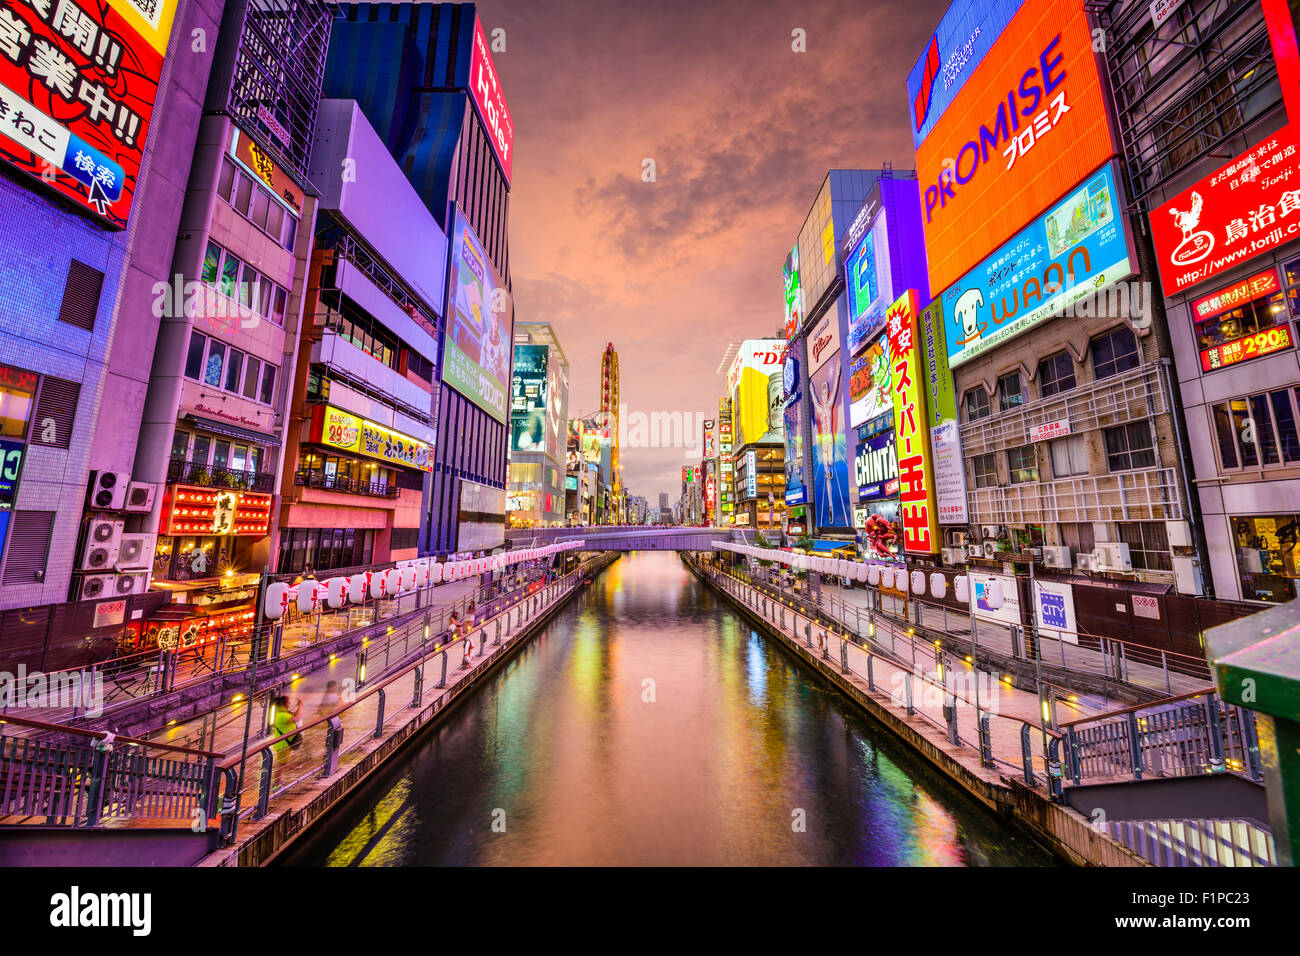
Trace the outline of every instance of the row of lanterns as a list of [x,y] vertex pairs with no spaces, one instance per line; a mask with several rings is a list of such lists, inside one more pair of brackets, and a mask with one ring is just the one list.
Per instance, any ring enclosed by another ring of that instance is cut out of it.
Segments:
[[[947,588],[947,578],[937,570],[927,575],[922,569],[909,572],[904,568],[891,566],[875,562],[864,562],[814,556],[752,546],[718,542],[714,548],[757,559],[776,561],[797,570],[834,575],[878,587],[920,595],[927,593],[937,599],[943,599]],[[1004,604],[1000,581],[986,582],[980,600],[990,608],[996,610]],[[966,575],[958,575],[953,579],[954,593],[958,603],[969,603],[969,583]]]
[[292,605],[303,614],[321,611],[323,606],[338,610],[350,602],[360,604],[367,598],[378,599],[412,591],[434,584],[452,582],[504,569],[510,565],[548,557],[559,552],[577,550],[585,546],[585,541],[579,540],[501,553],[491,556],[458,561],[440,562],[430,557],[399,562],[393,569],[363,571],[349,577],[339,576],[322,581],[306,580],[292,586],[280,581],[267,585],[263,609],[266,619],[279,620]]

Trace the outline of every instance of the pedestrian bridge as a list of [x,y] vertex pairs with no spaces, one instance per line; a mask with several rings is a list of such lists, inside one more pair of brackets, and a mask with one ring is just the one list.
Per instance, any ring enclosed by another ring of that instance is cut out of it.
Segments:
[[540,529],[518,529],[507,531],[507,543],[512,547],[536,547],[573,540],[585,540],[587,550],[634,551],[663,550],[696,551],[711,551],[715,542],[731,540],[732,529],[682,526],[590,526]]

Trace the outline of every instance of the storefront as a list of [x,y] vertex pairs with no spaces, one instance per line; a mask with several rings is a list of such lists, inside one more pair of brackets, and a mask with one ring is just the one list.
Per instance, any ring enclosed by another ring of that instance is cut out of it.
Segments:
[[197,581],[258,572],[261,568],[254,554],[255,547],[268,533],[273,496],[269,494],[185,485],[170,485],[164,501],[159,538],[154,557],[155,580],[178,582]]
[[1279,603],[1294,600],[1300,587],[1300,513],[1239,516],[1230,518],[1236,552],[1242,597],[1251,600]]

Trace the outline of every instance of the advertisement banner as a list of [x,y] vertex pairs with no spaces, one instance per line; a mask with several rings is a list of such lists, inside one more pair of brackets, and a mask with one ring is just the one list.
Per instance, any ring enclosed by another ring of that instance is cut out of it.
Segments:
[[786,341],[790,341],[797,333],[802,325],[803,307],[799,276],[799,253],[797,243],[787,257],[783,270],[784,297],[785,301],[784,318],[784,329]]
[[883,330],[885,309],[891,300],[890,293],[893,287],[889,254],[889,239],[887,229],[887,217],[882,211],[846,260],[845,265],[849,320],[848,343],[850,354],[854,354]]
[[893,397],[891,387],[890,361],[887,337],[881,336],[850,364],[850,427],[857,428],[893,409]]
[[1034,583],[1035,603],[1035,612],[1037,616],[1037,624],[1040,636],[1047,638],[1052,638],[1076,645],[1079,644],[1072,586],[1036,579]]
[[1092,33],[1082,0],[1000,0],[957,0],[948,10],[908,81],[931,290],[947,289],[1008,236],[1015,233],[1087,175],[1115,155]]
[[898,493],[898,468],[896,448],[896,437],[893,431],[889,430],[858,441],[854,464],[855,477],[857,484],[859,502],[867,502],[886,497],[895,497]]
[[837,354],[840,348],[838,300],[826,312],[811,329],[807,337],[807,350],[810,376],[815,373],[828,361]]
[[507,385],[509,381],[513,341],[513,302],[501,278],[492,265],[483,246],[460,210],[456,208],[451,243],[450,279],[448,300],[451,304],[450,328],[445,337],[442,375],[445,382],[504,425],[507,420]]
[[568,388],[567,371],[564,364],[559,360],[549,362],[547,381],[545,413],[546,419],[546,452],[557,462],[562,461],[561,442],[564,432]]
[[797,505],[806,503],[807,497],[804,476],[802,417],[803,402],[796,400],[789,403],[784,410],[785,442],[785,501],[787,505]]
[[124,0],[96,3],[89,0],[44,0],[40,2],[6,3],[0,14],[0,158],[59,192],[107,226],[125,227],[130,213],[177,0],[158,0],[147,8]]
[[887,314],[887,330],[891,359],[898,455],[899,487],[904,536],[903,547],[909,553],[934,554],[939,548],[939,533],[933,474],[928,435],[925,393],[918,338],[917,293],[910,289],[889,307]]
[[924,364],[938,523],[942,525],[968,523],[967,491],[957,412],[956,397],[945,340],[942,300],[937,300],[921,313],[920,322],[925,345]]
[[728,378],[729,393],[732,399],[732,420],[737,448],[754,442],[775,443],[784,441],[783,406],[783,365],[787,343],[778,339],[744,340],[730,368]]
[[548,365],[549,347],[545,345],[522,345],[515,345],[512,378],[511,419],[511,451],[547,451],[547,421]]
[[474,42],[471,60],[469,82],[471,98],[488,133],[488,137],[508,187],[511,178],[513,159],[513,145],[514,131],[509,109],[504,96],[481,22],[476,14]]
[[232,127],[229,154],[236,163],[263,182],[280,204],[296,217],[302,216],[305,193],[279,165],[274,158],[251,138]]
[[746,498],[753,499],[757,497],[757,462],[756,453],[753,449],[746,453]]
[[942,294],[948,364],[954,368],[986,352],[1133,273],[1136,267],[1129,253],[1129,236],[1122,220],[1112,166],[1106,166],[1077,185],[1045,215],[1040,216]]
[[842,366],[839,361],[827,361],[810,379],[810,400],[812,417],[814,489],[816,522],[819,529],[851,527],[852,516],[850,510],[848,478],[847,444],[840,377]]
[[[1021,624],[1021,612],[1016,578],[1013,576],[972,571],[970,575],[974,586],[976,597],[976,617],[983,620],[994,621],[1008,626]],[[988,585],[994,582],[999,583],[1003,601],[1002,606],[994,610],[989,603],[987,597]]]
[[901,508],[897,498],[880,498],[855,508],[855,527],[857,531],[855,537],[863,555],[870,559],[900,562],[906,560],[900,552],[902,539]]
[[317,405],[313,411],[310,441],[380,460],[388,463],[429,472],[433,470],[432,448],[426,443],[330,405]]

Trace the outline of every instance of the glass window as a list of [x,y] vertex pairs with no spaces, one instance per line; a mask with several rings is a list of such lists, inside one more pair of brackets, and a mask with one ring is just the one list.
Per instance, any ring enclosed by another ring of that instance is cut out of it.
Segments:
[[1233,365],[1240,362],[1289,348],[1293,345],[1284,292],[1278,292],[1273,295],[1245,302],[1196,323],[1195,327],[1203,372]]
[[1226,469],[1234,469],[1239,467],[1235,433],[1227,405],[1221,404],[1213,406],[1213,413],[1214,425],[1218,443],[1221,466]]
[[263,365],[261,388],[259,396],[259,400],[263,403],[268,404],[272,404],[273,400],[276,371],[276,367],[269,364]]
[[966,404],[966,413],[967,421],[974,421],[989,416],[991,412],[990,403],[987,393],[984,388],[978,387],[970,390],[965,394]]
[[286,213],[284,224],[283,245],[288,251],[293,252],[295,244],[298,225],[298,220],[294,217]]
[[283,246],[283,231],[284,209],[278,202],[272,201],[268,204],[265,229],[279,243]]
[[1118,524],[1120,540],[1129,546],[1131,562],[1135,570],[1172,571],[1172,559],[1170,554],[1165,525],[1161,522],[1133,522]]
[[218,195],[224,200],[229,202],[233,183],[235,176],[235,169],[233,164],[230,160],[223,157],[217,188]]
[[1107,453],[1108,468],[1111,472],[1124,471],[1155,466],[1155,455],[1151,429],[1147,421],[1141,421],[1104,430]]
[[238,393],[243,369],[243,353],[231,347],[226,367],[224,390]]
[[1260,451],[1262,460],[1265,465],[1274,465],[1279,463],[1278,449],[1274,435],[1269,403],[1266,395],[1252,395],[1249,401],[1254,421],[1254,435]]
[[1049,445],[1051,456],[1053,477],[1061,478],[1085,475],[1089,472],[1086,437],[1082,435],[1075,435],[1051,441]]
[[220,388],[222,379],[222,371],[226,348],[224,344],[215,340],[209,340],[209,346],[203,380],[205,384]]
[[1243,466],[1252,467],[1258,466],[1257,446],[1248,421],[1249,417],[1247,402],[1243,399],[1238,399],[1228,403],[1232,418],[1233,429],[1239,440],[1238,446],[1240,451]]
[[236,209],[243,214],[247,215],[251,195],[253,191],[253,185],[250,179],[241,173],[235,188],[235,196],[233,204]]
[[230,459],[229,464],[231,469],[237,471],[244,471],[247,464],[247,456],[248,450],[247,446],[239,444],[234,444],[231,449]]
[[1073,389],[1075,385],[1074,362],[1068,352],[1063,352],[1039,362],[1038,377],[1041,395],[1045,397]]
[[197,435],[194,437],[193,450],[190,459],[193,462],[202,465],[207,465],[209,458],[211,439],[207,436]]
[[243,381],[243,389],[242,393],[245,398],[256,400],[261,368],[261,361],[250,355],[246,361],[246,368]]
[[214,469],[223,469],[227,467],[229,458],[230,442],[223,440],[217,440],[214,445],[213,451],[212,466]]
[[263,462],[264,450],[258,446],[250,446],[249,453],[249,470],[255,473],[261,473],[263,470],[262,466]]
[[1025,398],[1019,373],[1014,372],[999,378],[997,386],[1000,410],[1004,411],[1024,405]]
[[1095,378],[1102,379],[1135,368],[1141,363],[1136,339],[1131,329],[1126,326],[1122,326],[1093,341],[1091,347]]
[[1286,390],[1278,390],[1270,394],[1283,460],[1287,463],[1300,462],[1300,436],[1297,432],[1296,414],[1291,401],[1291,393]]
[[[26,435],[34,398],[34,392],[15,385],[0,386],[0,435],[10,438],[24,438]],[[30,382],[35,383],[34,375]]]
[[209,242],[206,249],[202,267],[202,281],[209,285],[215,285],[218,279],[219,267],[221,259],[221,248],[214,243]]
[[1080,522],[1078,523],[1064,523],[1059,526],[1061,543],[1070,547],[1077,553],[1089,553],[1095,549],[1095,539],[1093,526],[1091,522]]
[[1009,476],[1012,483],[1034,482],[1038,481],[1038,471],[1035,450],[1031,444],[1017,448],[1009,449],[1007,453]]
[[284,323],[287,301],[287,292],[282,288],[277,286],[274,291],[274,295],[271,308],[270,318],[279,325],[283,325]]
[[1300,514],[1271,514],[1230,518],[1233,527],[1243,599],[1276,603],[1290,601],[1296,597],[1296,587],[1300,572]]
[[189,434],[183,431],[178,430],[174,432],[170,458],[176,461],[184,461],[188,452]]
[[246,307],[253,308],[256,301],[255,297],[260,278],[256,270],[245,262],[242,271],[242,280],[238,292],[238,301]]
[[974,470],[975,488],[997,487],[996,457],[992,452],[972,459]]
[[217,291],[228,297],[234,298],[242,262],[227,251],[222,263],[221,275]]
[[203,365],[203,356],[207,341],[203,335],[197,332],[192,332],[188,349],[185,368],[185,377],[198,381],[202,371]]
[[270,201],[264,190],[258,188],[253,190],[250,203],[249,216],[250,220],[260,228],[265,229],[266,227],[268,205]]

